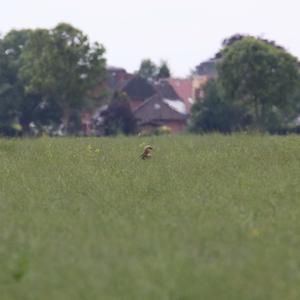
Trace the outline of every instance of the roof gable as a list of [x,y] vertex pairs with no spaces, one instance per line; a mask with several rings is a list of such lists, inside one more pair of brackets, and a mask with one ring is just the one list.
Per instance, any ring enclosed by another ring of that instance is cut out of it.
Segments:
[[193,90],[193,83],[192,79],[168,79],[168,82],[172,87],[175,91],[178,96],[183,100],[186,105],[186,106],[189,111],[192,104],[194,99]]
[[139,76],[135,76],[127,82],[126,83],[121,90],[127,94],[130,100],[137,101],[144,101],[149,98],[153,96],[156,92],[154,88],[151,83],[150,83],[145,79]]
[[170,83],[166,80],[160,80],[160,81],[154,84],[154,86],[157,92],[161,97],[165,99],[176,100],[180,99],[183,100],[176,92],[175,90]]
[[163,98],[159,95],[157,94],[150,98],[137,108],[134,112],[136,119],[141,120],[144,122],[154,121],[159,120],[186,120],[186,115],[181,113],[177,111],[165,102]]

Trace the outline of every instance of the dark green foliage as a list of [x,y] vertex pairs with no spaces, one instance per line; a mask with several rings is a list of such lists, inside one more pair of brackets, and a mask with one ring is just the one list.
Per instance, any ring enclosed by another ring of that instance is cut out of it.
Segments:
[[20,123],[23,134],[29,133],[29,124],[32,122],[42,125],[47,123],[47,117],[45,118],[44,106],[42,96],[38,94],[26,93],[24,83],[20,76],[20,69],[22,65],[22,52],[28,40],[31,30],[11,30],[0,42],[0,120],[1,134],[7,136],[15,136],[16,134],[20,135],[20,130],[16,131],[13,126]]
[[251,37],[263,42],[274,47],[278,49],[284,50],[283,46],[277,45],[275,41],[259,37],[255,37],[248,35],[241,34],[237,33],[239,34],[235,34],[229,37],[224,39],[222,43],[223,49],[216,54],[214,58],[218,59],[222,58],[224,48],[225,48],[232,45],[236,42],[243,40],[243,39]]
[[20,57],[22,49],[26,42],[29,32],[25,30],[19,31],[13,30],[6,35],[0,42],[0,124],[3,126],[10,126],[19,115],[22,114],[20,107],[23,101],[26,101],[24,88],[22,82],[19,78],[18,73],[20,66]]
[[[28,30],[19,30],[21,31],[12,30],[6,35],[0,43],[0,118],[1,134],[11,136],[11,135],[15,136],[17,131],[12,127],[16,124],[20,123],[23,134],[27,134],[30,130],[29,125],[32,121],[38,126],[46,125],[50,122],[58,121],[59,118],[53,101],[45,102],[41,94],[26,92],[24,82],[20,77],[20,69],[22,66],[22,53],[32,31]],[[21,134],[18,130],[16,134]]]
[[47,101],[43,101],[41,95],[31,95],[30,100],[22,103],[21,108],[22,113],[19,118],[19,121],[22,126],[23,131],[25,134],[30,131],[29,125],[32,121],[42,132],[42,127],[50,125],[58,126],[63,118],[63,113],[59,104],[55,101],[50,99]]
[[97,43],[91,44],[86,36],[79,30],[68,24],[60,24],[51,30],[42,29],[32,30],[11,30],[0,42],[0,126],[2,134],[6,135],[13,131],[12,125],[21,123],[23,134],[30,132],[30,123],[34,122],[37,127],[53,124],[58,125],[63,120],[67,129],[70,118],[74,118],[74,110],[78,116],[85,107],[92,108],[98,104],[89,91],[97,84],[101,84],[105,78],[105,69],[104,48]]
[[152,79],[156,77],[157,75],[157,66],[149,59],[143,59],[141,63],[138,72],[137,70],[137,74],[146,79]]
[[299,84],[299,69],[297,59],[279,47],[276,47],[264,41],[250,37],[245,37],[227,46],[223,51],[223,57],[218,66],[219,80],[226,96],[230,101],[242,103],[244,107],[247,107],[254,117],[256,126],[261,130],[265,130],[284,121],[284,112],[290,104],[288,99]]
[[143,59],[141,63],[138,72],[137,70],[137,74],[146,79],[151,80],[165,79],[171,77],[171,74],[170,69],[167,62],[163,60],[161,62],[159,66],[158,66],[153,62],[149,59]]
[[300,114],[300,81],[297,87],[293,93],[289,98],[288,100],[289,105],[287,105],[285,109],[286,109],[287,113],[290,117],[290,119],[293,119],[299,116]]
[[127,135],[132,134],[136,132],[136,122],[133,114],[129,104],[129,101],[126,96],[122,93],[116,92],[111,103],[106,111],[103,113],[104,121],[103,128],[104,126],[104,135],[116,135],[122,133]]
[[206,89],[206,95],[202,102],[196,103],[192,110],[192,116],[189,129],[196,132],[216,131],[227,132],[248,128],[264,131],[275,132],[290,125],[292,120],[297,117],[300,112],[300,102],[299,91],[300,87],[299,66],[298,60],[273,41],[265,39],[236,34],[223,41],[223,49],[216,56],[218,76],[216,83],[210,83]]
[[216,80],[209,81],[204,90],[205,95],[204,98],[194,104],[192,108],[190,123],[189,127],[190,131],[198,133],[212,132],[216,131],[224,133],[229,133],[235,131],[244,129],[251,125],[251,117],[243,106],[231,103],[225,99],[221,92]]
[[166,61],[162,61],[159,67],[158,66],[158,70],[157,79],[163,79],[170,78],[171,76],[171,72],[167,62]]
[[43,96],[44,101],[48,102],[54,99],[63,112],[63,117],[65,128],[68,131],[69,122],[71,115],[73,109],[82,109],[90,103],[88,95],[90,90],[97,84],[102,83],[106,76],[105,67],[105,59],[102,57],[105,51],[103,47],[97,43],[91,45],[86,35],[79,30],[68,24],[61,23],[51,30],[39,29],[30,33],[28,41],[22,53],[22,61],[21,76],[26,84],[26,91],[30,93],[37,93]]

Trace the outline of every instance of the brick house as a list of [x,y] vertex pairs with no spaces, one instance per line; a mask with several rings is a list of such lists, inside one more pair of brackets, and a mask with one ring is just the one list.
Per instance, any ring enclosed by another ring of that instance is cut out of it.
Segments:
[[171,130],[172,133],[178,133],[184,131],[186,126],[187,116],[184,104],[182,100],[172,100],[163,98],[163,96],[157,93],[145,101],[133,111],[140,132],[148,133],[152,133],[158,128],[162,126],[168,126]]

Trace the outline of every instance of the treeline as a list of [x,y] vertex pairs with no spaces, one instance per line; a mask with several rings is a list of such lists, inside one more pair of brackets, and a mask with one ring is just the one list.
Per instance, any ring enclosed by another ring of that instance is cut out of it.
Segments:
[[209,81],[204,90],[204,97],[193,106],[190,120],[189,129],[193,132],[199,133],[216,131],[227,133],[242,130],[253,130],[266,131],[274,133],[284,133],[293,132],[297,133],[299,129],[294,121],[300,115],[300,88],[299,65],[298,60],[283,48],[268,40],[250,36],[236,35],[224,41],[222,50],[218,52],[215,58],[217,66],[217,77]]
[[[135,121],[126,96],[116,93],[112,95],[105,87],[108,79],[104,47],[100,44],[91,42],[83,32],[68,24],[62,23],[51,29],[13,30],[0,39],[0,135],[27,135],[33,131],[32,125],[36,133],[46,132],[52,134],[60,130],[65,134],[78,134],[82,128],[82,120],[83,112],[92,112],[109,100],[109,109],[104,113],[103,133],[107,135],[121,132],[128,134],[136,132]],[[194,133],[217,132],[228,133],[241,130],[254,130],[284,133],[300,131],[294,121],[300,114],[300,81],[298,60],[275,42],[250,36],[236,35],[224,40],[221,50],[213,58],[217,66],[217,76],[209,81],[204,89],[204,95],[193,105],[187,129]],[[148,59],[144,59],[136,73],[149,80],[153,81],[171,77],[171,72],[166,60],[157,65]]]

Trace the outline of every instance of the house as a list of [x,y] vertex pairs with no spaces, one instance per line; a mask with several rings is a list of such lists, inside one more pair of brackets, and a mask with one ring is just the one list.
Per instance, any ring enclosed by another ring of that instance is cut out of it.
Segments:
[[193,96],[195,100],[196,101],[200,101],[203,99],[204,95],[204,87],[210,79],[208,76],[203,75],[193,76],[192,88],[193,90]]
[[182,79],[175,79],[173,78],[167,79],[168,83],[170,84],[178,96],[180,98],[185,102],[186,108],[187,113],[190,113],[192,105],[198,100],[202,98],[203,96],[203,88],[205,84],[206,84],[208,80],[208,76],[196,76],[192,78]]
[[[153,132],[161,126],[168,126],[173,133],[181,132],[185,130],[187,120],[193,103],[200,98],[202,90],[208,79],[208,76],[196,76],[192,78],[182,79],[175,78],[163,79],[156,81],[148,80],[138,75],[128,74],[124,68],[109,67],[108,70],[109,73],[107,85],[112,94],[117,91],[126,94],[129,101],[130,107],[137,121],[138,130],[144,132]],[[103,121],[103,113],[101,109],[101,113],[94,113],[93,118],[93,124],[99,124],[95,127],[100,128]],[[90,124],[85,120],[85,132],[90,132]]]
[[178,96],[182,99],[185,104],[187,112],[190,112],[191,107],[195,100],[194,98],[193,91],[193,80],[191,79],[183,79],[169,78],[171,79],[167,79],[169,84],[170,84],[175,91]]
[[181,99],[181,101],[183,101],[179,95],[177,94],[175,90],[172,86],[167,80],[163,79],[153,83],[153,85],[157,93],[166,99],[175,100]]
[[132,109],[133,110],[140,106],[144,101],[156,94],[156,90],[152,83],[150,82],[146,79],[138,75],[135,75],[130,79],[126,82],[123,85],[120,89],[120,91],[126,93],[130,102],[130,105]]
[[186,108],[184,103],[181,99],[173,100],[164,98],[161,94],[157,93],[145,101],[133,111],[140,132],[149,133],[153,133],[157,129],[162,126],[168,126],[171,130],[172,133],[178,133],[184,131],[186,125],[187,117]]
[[134,75],[129,73],[123,68],[110,66],[110,67],[107,68],[108,78],[108,84],[112,91],[113,90],[117,90],[121,89],[124,84],[128,81],[134,77]]
[[182,98],[178,95],[173,87],[167,80],[153,81],[152,82],[137,75],[127,81],[121,89],[128,97],[132,111],[136,119],[139,131],[147,132],[149,133],[154,131],[161,126],[168,126],[173,133],[181,132],[185,129],[187,116],[188,111],[187,111],[186,106]]

